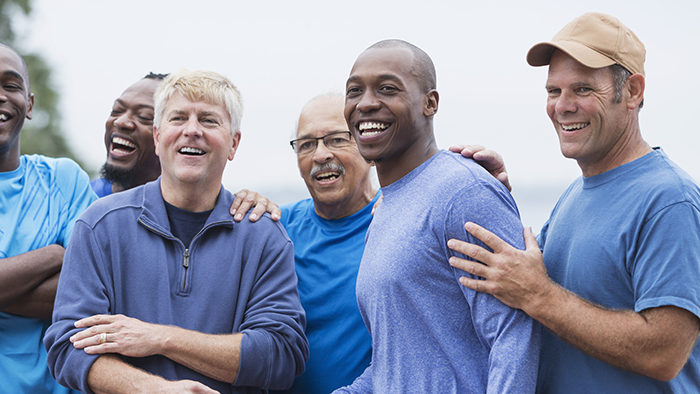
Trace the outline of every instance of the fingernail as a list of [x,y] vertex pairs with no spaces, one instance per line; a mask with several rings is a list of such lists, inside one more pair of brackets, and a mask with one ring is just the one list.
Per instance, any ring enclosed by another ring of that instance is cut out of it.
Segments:
[[236,214],[235,216],[235,220],[241,221],[240,220],[242,219],[242,215],[240,214]]
[[449,240],[447,244],[447,245],[449,248],[453,248],[455,246],[455,242],[453,240]]
[[249,215],[249,217],[251,221],[257,220],[257,215],[253,213]]
[[235,215],[236,211],[236,209],[232,209],[234,210],[231,210],[231,215]]
[[465,229],[468,231],[472,229],[473,226],[471,222],[467,222],[465,225]]

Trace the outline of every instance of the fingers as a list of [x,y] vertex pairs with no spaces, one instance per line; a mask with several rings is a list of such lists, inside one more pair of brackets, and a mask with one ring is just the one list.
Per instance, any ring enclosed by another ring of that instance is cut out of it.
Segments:
[[530,251],[534,249],[539,251],[539,245],[531,227],[526,227],[523,232],[525,243],[526,251]]
[[375,215],[374,214],[376,210],[381,204],[383,196],[384,195],[380,195],[377,201],[373,206],[372,208],[371,215]]
[[249,216],[249,220],[253,222],[257,221],[266,212],[268,212],[274,221],[279,221],[281,217],[281,211],[278,205],[256,192],[244,189],[235,194],[235,198],[232,204],[230,211],[233,216],[235,221],[240,222],[245,216],[248,211],[253,208]]
[[255,204],[255,206],[249,218],[250,222],[255,222],[266,212],[270,213],[270,215],[273,221],[279,221],[281,217],[281,211],[278,206],[278,205],[259,194]]
[[[514,249],[514,248],[494,234],[480,226],[476,224],[468,221],[465,225],[465,229],[472,235],[483,242],[496,253],[499,253],[509,249]],[[487,262],[480,259],[478,260],[485,263]]]
[[467,158],[471,158],[475,154],[486,149],[481,145],[463,145],[461,144],[459,145],[452,146],[448,149],[453,152],[458,153]]
[[[240,222],[246,214],[255,204],[256,199],[258,198],[258,193],[250,191],[246,189],[243,189],[234,195],[236,196],[232,205],[230,211],[233,216],[235,221]],[[251,220],[252,218],[253,214],[251,214]],[[254,219],[257,220],[257,217]]]

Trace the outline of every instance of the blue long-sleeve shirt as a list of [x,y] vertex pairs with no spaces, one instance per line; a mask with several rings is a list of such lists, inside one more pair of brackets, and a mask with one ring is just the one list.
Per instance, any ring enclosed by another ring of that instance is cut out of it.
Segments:
[[68,339],[78,331],[73,325],[76,320],[97,314],[122,314],[150,323],[172,325],[210,334],[243,333],[238,377],[233,385],[211,379],[162,356],[123,359],[135,366],[170,380],[193,379],[223,393],[260,393],[260,388],[277,389],[289,387],[295,376],[303,372],[308,353],[308,343],[304,334],[305,318],[296,287],[292,245],[282,226],[265,216],[255,224],[246,220],[235,224],[228,211],[234,197],[222,188],[216,205],[205,225],[188,246],[172,236],[158,180],[139,187],[100,199],[87,210],[76,223],[65,257],[57,294],[52,326],[47,331],[45,342],[48,352],[48,365],[59,383],[88,392],[87,377],[90,367],[97,357],[74,348]]

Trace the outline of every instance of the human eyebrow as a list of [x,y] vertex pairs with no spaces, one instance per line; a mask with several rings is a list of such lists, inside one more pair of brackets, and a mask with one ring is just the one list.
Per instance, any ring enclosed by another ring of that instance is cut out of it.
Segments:
[[7,77],[18,80],[20,83],[22,87],[23,90],[25,86],[25,80],[23,76],[19,73],[13,70],[7,70],[3,72],[3,77]]

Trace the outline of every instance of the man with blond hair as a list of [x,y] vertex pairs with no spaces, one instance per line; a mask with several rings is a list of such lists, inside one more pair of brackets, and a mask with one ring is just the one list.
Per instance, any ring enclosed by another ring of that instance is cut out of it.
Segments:
[[67,250],[53,320],[45,341],[50,369],[59,382],[86,392],[185,392],[258,393],[265,389],[285,389],[304,368],[309,348],[304,332],[305,316],[297,294],[292,245],[282,226],[265,215],[255,224],[245,221],[236,224],[228,211],[235,197],[220,185],[226,161],[232,160],[240,142],[241,98],[235,86],[222,75],[204,71],[181,71],[166,78],[155,93],[154,142],[163,172],[157,181],[100,199],[76,222],[76,235]]

